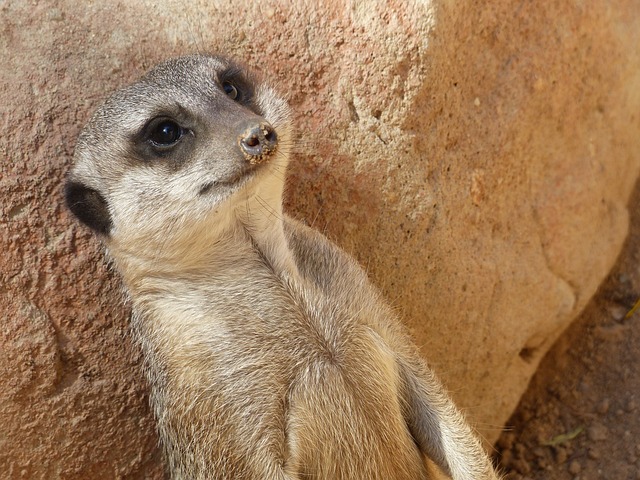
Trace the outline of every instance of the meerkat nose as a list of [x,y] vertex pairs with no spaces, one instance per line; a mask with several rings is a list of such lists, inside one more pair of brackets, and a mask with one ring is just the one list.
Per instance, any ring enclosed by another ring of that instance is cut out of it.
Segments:
[[257,124],[253,124],[244,130],[239,139],[239,144],[241,149],[251,164],[255,164],[260,163],[266,159],[275,149],[278,143],[277,135],[273,127],[267,122],[264,121]]

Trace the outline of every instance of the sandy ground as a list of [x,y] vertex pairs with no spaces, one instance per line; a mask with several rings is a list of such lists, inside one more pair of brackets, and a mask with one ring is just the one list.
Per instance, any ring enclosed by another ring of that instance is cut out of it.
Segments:
[[614,269],[578,320],[565,332],[543,361],[497,445],[497,456],[509,480],[596,480],[640,480],[640,309],[631,315],[627,315],[640,296],[640,189],[638,185],[630,202],[631,230],[624,249]]

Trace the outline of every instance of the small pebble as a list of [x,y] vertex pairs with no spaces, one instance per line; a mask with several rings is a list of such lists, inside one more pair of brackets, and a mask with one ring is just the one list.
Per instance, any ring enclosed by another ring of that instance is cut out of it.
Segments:
[[539,458],[543,458],[546,457],[546,449],[545,449],[541,447],[537,447],[533,449],[533,451],[534,455]]
[[580,382],[577,387],[577,390],[583,393],[588,393],[591,388],[591,387],[588,383],[584,382]]
[[513,461],[513,465],[516,470],[520,473],[524,475],[525,475],[531,472],[531,468],[529,464],[526,460],[520,458]]
[[599,451],[593,448],[590,448],[588,452],[588,455],[590,459],[596,460],[600,459],[601,455]]
[[619,321],[623,320],[628,311],[624,306],[617,304],[612,306],[608,309],[610,314],[613,319],[619,322]]
[[580,463],[576,460],[573,460],[570,464],[568,469],[571,474],[576,475],[581,472],[581,467]]
[[608,439],[608,429],[603,425],[599,423],[595,423],[589,427],[587,431],[588,438],[592,441],[602,441]]
[[633,398],[629,400],[626,407],[626,411],[631,413],[634,412],[637,408],[637,402]]
[[565,463],[567,459],[567,453],[565,448],[557,448],[555,458],[556,463],[560,465],[561,464]]
[[600,403],[597,408],[598,413],[602,414],[606,414],[608,411],[610,407],[610,401],[608,398],[604,398]]

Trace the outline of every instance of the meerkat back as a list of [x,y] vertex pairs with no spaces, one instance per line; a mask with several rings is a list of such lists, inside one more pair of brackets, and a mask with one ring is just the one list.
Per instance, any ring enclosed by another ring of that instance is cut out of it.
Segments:
[[272,89],[226,58],[198,55],[172,59],[157,66],[140,80],[114,93],[96,112],[80,134],[66,188],[67,205],[77,218],[100,236],[128,291],[134,309],[132,331],[142,348],[158,428],[173,479],[435,479],[428,462],[456,480],[498,478],[482,446],[403,331],[397,318],[354,260],[320,234],[282,213],[284,177],[292,141],[290,113],[286,104]]

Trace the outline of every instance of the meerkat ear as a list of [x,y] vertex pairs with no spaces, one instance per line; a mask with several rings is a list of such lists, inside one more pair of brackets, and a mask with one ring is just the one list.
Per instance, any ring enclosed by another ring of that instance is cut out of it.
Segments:
[[112,226],[112,222],[107,203],[103,196],[96,190],[74,180],[68,180],[65,186],[65,194],[67,206],[80,221],[98,233],[103,235],[108,236]]

